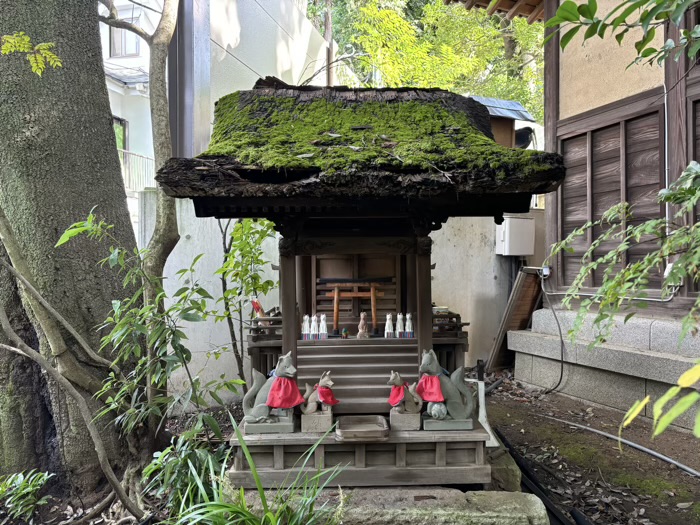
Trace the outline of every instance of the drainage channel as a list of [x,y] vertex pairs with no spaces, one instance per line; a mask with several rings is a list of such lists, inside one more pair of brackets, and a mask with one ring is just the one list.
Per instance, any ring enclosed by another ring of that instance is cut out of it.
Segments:
[[499,439],[508,450],[521,472],[521,487],[523,491],[534,494],[542,501],[546,508],[548,514],[550,525],[592,525],[585,515],[577,509],[573,508],[569,510],[570,517],[564,514],[555,504],[549,496],[547,489],[540,483],[535,473],[524,460],[524,459],[505,437],[498,429],[494,429]]

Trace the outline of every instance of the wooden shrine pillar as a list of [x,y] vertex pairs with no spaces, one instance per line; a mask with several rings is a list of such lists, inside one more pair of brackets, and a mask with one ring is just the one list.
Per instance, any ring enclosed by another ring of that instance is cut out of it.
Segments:
[[432,350],[433,323],[432,306],[431,281],[431,249],[432,241],[429,236],[417,237],[417,246],[415,270],[416,282],[416,293],[417,327],[414,322],[418,346],[419,360],[423,350]]
[[298,330],[299,332],[297,313],[296,280],[297,282],[296,269],[296,258],[292,248],[294,243],[286,238],[281,238],[279,242],[280,268],[280,300],[283,328],[283,341],[282,353],[292,352],[293,360],[296,366]]

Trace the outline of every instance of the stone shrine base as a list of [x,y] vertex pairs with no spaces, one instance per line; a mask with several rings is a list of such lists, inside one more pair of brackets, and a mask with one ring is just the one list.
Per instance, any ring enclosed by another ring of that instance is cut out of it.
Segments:
[[[374,488],[342,489],[345,500],[342,521],[344,525],[433,525],[437,524],[470,525],[550,525],[545,507],[537,497],[531,494],[483,491],[464,493],[458,490],[439,487],[415,486],[398,486],[390,488]],[[321,493],[318,504],[338,505],[338,489],[327,489]],[[254,507],[260,503],[253,490],[246,494],[249,506]],[[271,490],[268,499],[274,497]]]
[[[328,469],[337,466],[342,467],[332,484],[347,487],[372,486],[470,484],[491,484],[491,466],[485,461],[485,444],[490,435],[476,422],[472,431],[403,431],[391,430],[387,439],[382,441],[337,442],[334,435],[321,436],[317,433],[262,434],[252,435],[246,433],[243,437],[252,457],[263,487],[272,488],[295,478],[300,471],[308,450],[317,445],[303,472],[311,477],[321,469]],[[255,487],[255,481],[237,439],[233,437],[230,442],[234,450],[233,468],[229,472],[229,477],[234,486],[248,488]]]

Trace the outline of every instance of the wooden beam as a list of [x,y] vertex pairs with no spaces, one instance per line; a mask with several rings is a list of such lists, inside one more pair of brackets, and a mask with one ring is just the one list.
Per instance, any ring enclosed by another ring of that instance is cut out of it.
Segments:
[[541,0],[541,2],[536,6],[532,12],[527,18],[528,25],[533,23],[540,19],[545,7],[545,0]]
[[[420,253],[416,255],[416,279],[417,301],[417,329],[418,351],[418,358],[419,360],[422,350],[428,350],[432,349],[432,337],[433,325],[432,306],[431,283],[431,266],[430,249],[428,248],[427,253]],[[431,243],[428,237],[426,245]]]
[[496,0],[496,1],[490,4],[486,11],[489,16],[493,15],[498,9],[500,5],[502,2],[502,0]]
[[283,327],[283,346],[282,353],[285,354],[291,351],[294,362],[296,364],[297,347],[298,333],[300,329],[298,325],[296,302],[296,259],[294,255],[286,255],[280,254],[280,290]]
[[514,5],[507,13],[505,17],[507,20],[511,20],[517,16],[522,6],[525,5],[528,0],[517,0],[517,1]]
[[[557,130],[559,118],[559,61],[560,57],[559,44],[559,35],[557,31],[545,45],[544,54],[544,93],[545,105],[544,109],[545,133],[545,150],[551,152],[558,152]],[[560,203],[559,192],[546,194],[545,203],[545,253],[549,253],[549,247],[557,241],[559,236],[559,223],[560,219],[559,208]],[[545,8],[545,18],[548,19],[554,16],[558,7],[558,0],[541,0]],[[553,267],[553,282],[556,289],[560,278],[558,259],[549,262]],[[547,28],[544,36],[549,36],[554,32],[554,28]]]

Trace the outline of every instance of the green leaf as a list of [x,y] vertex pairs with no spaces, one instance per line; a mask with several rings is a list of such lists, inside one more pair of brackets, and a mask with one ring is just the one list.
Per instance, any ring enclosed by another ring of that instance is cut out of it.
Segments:
[[594,17],[595,17],[598,8],[597,1],[598,0],[589,0],[588,4],[589,10],[593,18]]
[[597,34],[601,23],[599,20],[593,23],[594,24],[589,25],[584,35],[584,40],[591,38]]
[[219,425],[215,419],[209,414],[203,414],[202,417],[203,422],[207,424],[207,425],[218,439],[223,439],[223,435]]
[[639,9],[648,2],[645,0],[639,0],[629,5],[621,14],[614,19],[612,24],[613,30],[618,29],[619,25],[626,21],[627,17],[635,11]]
[[653,419],[656,424],[661,415],[666,404],[678,394],[682,390],[678,387],[671,387],[665,392],[663,396],[656,401],[653,406]]
[[[67,229],[62,235],[54,247],[58,247],[64,244],[74,237],[91,229],[87,226],[78,226],[74,225]],[[83,223],[76,223],[79,224],[85,224]]]
[[556,27],[567,21],[557,16],[554,16],[545,23],[543,27],[548,28]]
[[560,45],[561,49],[564,49],[578,32],[579,32],[582,26],[575,26],[575,27],[566,32],[562,37],[560,41]]
[[114,268],[118,263],[119,259],[119,251],[118,249],[114,249],[110,254],[108,261],[110,268]]
[[693,41],[693,42],[688,48],[687,55],[690,59],[695,58],[700,50],[700,39],[697,39]]
[[693,433],[695,437],[700,439],[700,411],[698,411],[696,415],[695,423],[694,426]]
[[628,31],[628,29],[624,29],[624,30],[616,34],[615,33],[615,38],[619,45],[621,45],[624,38],[624,37]]
[[651,399],[648,395],[644,400],[640,400],[636,401],[634,405],[629,409],[624,418],[622,423],[622,427],[624,428],[630,425],[637,416],[639,416]]
[[695,391],[684,396],[665,414],[659,419],[658,423],[654,429],[653,437],[660,435],[669,425],[694,405],[700,398],[700,393]]
[[203,320],[202,316],[195,312],[183,312],[180,316],[182,320],[193,322],[199,322]]
[[556,12],[556,16],[566,21],[573,22],[579,21],[579,14],[578,7],[574,1],[570,0],[565,0],[560,6]]
[[586,4],[582,4],[577,7],[577,9],[578,13],[583,17],[590,20],[593,19],[593,15],[590,10],[588,5]]
[[655,28],[651,28],[639,41],[635,43],[635,47],[639,55],[647,45],[654,39],[655,35]]

